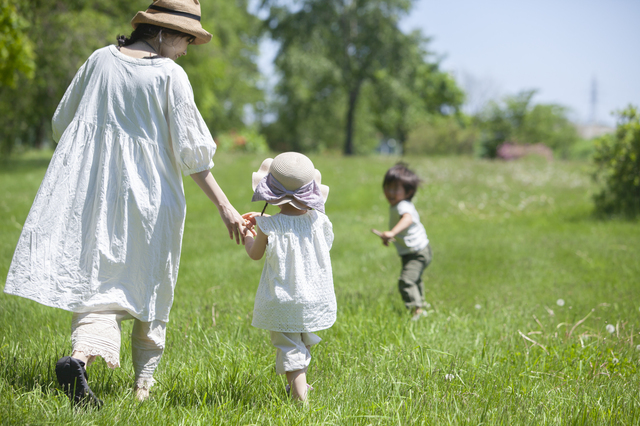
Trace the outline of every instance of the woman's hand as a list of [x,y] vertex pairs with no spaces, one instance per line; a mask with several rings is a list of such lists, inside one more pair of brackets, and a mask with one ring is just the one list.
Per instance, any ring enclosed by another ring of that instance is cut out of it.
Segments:
[[245,237],[249,223],[248,221],[243,218],[231,204],[227,202],[218,206],[219,213],[224,223],[228,230],[230,239],[235,239],[236,243],[239,244],[241,240],[243,245],[245,244]]
[[[217,208],[223,221],[229,232],[230,239],[235,239],[237,244],[245,244],[245,237],[248,227],[253,227],[250,222],[243,218],[231,204],[209,170],[190,175]],[[252,229],[250,232],[254,232]]]

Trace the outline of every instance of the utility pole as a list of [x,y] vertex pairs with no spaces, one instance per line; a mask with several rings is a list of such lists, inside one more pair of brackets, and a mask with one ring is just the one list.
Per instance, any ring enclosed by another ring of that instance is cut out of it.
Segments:
[[594,75],[591,83],[590,104],[591,108],[590,115],[590,124],[595,125],[597,121],[597,81]]

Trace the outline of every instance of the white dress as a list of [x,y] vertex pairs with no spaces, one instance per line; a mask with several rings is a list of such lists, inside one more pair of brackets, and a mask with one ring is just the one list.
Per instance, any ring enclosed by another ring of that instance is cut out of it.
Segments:
[[177,277],[186,208],[181,172],[187,175],[210,169],[216,146],[194,102],[192,89],[184,70],[171,59],[135,59],[122,54],[114,45],[94,52],[79,70],[60,103],[53,118],[53,138],[59,142],[23,228],[9,271],[4,292],[34,300],[42,304],[75,312],[110,310],[125,310],[141,321],[168,321]]
[[311,332],[328,328],[335,323],[337,310],[334,289],[330,256],[329,252],[333,242],[332,225],[327,216],[315,210],[311,210],[301,216],[290,216],[279,214],[269,217],[256,217],[257,225],[268,238],[264,266],[255,300],[252,325],[258,328],[274,331],[293,333]]

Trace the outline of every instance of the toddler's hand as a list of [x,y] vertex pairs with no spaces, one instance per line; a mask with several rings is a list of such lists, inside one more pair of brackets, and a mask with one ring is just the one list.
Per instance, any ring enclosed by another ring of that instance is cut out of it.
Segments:
[[[255,217],[257,216],[261,216],[261,213],[257,212],[248,212],[242,215],[242,216],[250,225],[252,227],[256,225],[256,221]],[[262,215],[265,217],[269,217],[270,216],[266,214]]]
[[384,245],[389,247],[389,243],[395,241],[394,235],[389,231],[384,231],[386,232],[382,232],[380,236]]
[[372,231],[373,233],[381,238],[384,245],[387,246],[389,245],[389,242],[394,242],[395,240],[394,235],[389,231],[381,232],[375,229],[371,229],[371,233]]

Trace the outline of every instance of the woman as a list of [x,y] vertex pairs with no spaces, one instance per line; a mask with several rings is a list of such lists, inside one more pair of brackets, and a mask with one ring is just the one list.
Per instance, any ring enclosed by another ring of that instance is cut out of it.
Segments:
[[53,117],[53,137],[59,143],[22,231],[7,278],[5,292],[72,312],[72,354],[59,360],[55,368],[59,384],[74,403],[102,405],[89,388],[85,366],[101,355],[112,369],[119,366],[121,320],[133,319],[132,351],[135,374],[135,396],[141,400],[146,399],[165,345],[166,328],[177,278],[186,207],[181,174],[190,175],[217,207],[231,238],[244,244],[245,222],[230,203],[210,172],[216,146],[195,104],[191,87],[185,71],[173,61],[187,52],[188,44],[206,44],[212,37],[200,24],[200,6],[198,0],[156,0],[146,11],[137,13],[131,22],[134,30],[130,37],[118,37],[119,46],[110,46],[97,50],[80,69],[66,92]]

